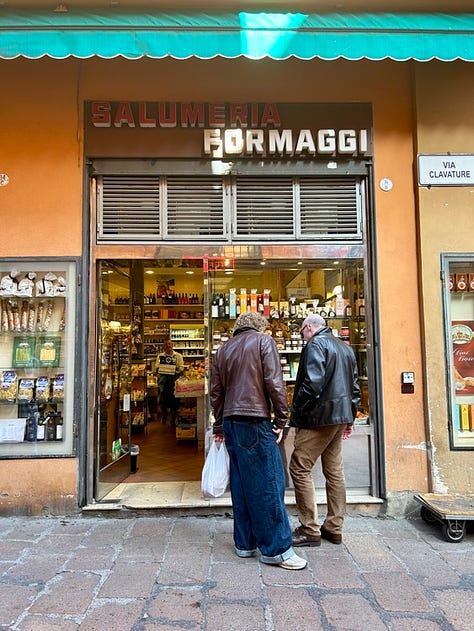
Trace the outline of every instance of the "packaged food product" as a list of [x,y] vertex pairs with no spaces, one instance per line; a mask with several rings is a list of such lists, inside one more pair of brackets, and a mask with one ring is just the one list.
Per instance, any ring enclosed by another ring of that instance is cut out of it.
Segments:
[[25,301],[22,301],[21,313],[20,324],[20,328],[22,332],[26,332],[27,331],[28,319],[28,301],[24,300]]
[[17,292],[19,296],[32,297],[33,293],[34,282],[33,282],[36,277],[36,273],[32,272],[28,272],[23,279],[18,282]]
[[18,400],[25,401],[32,401],[34,394],[34,379],[28,378],[24,378],[19,380],[18,389]]
[[21,330],[20,315],[18,304],[16,301],[11,303],[12,312],[13,326],[13,331],[18,332]]
[[1,330],[5,332],[9,331],[9,326],[7,308],[6,301],[2,300],[1,303]]
[[52,316],[54,308],[53,302],[52,301],[48,301],[46,310],[46,314],[44,319],[42,331],[48,331],[50,326]]
[[64,374],[58,374],[53,378],[52,389],[52,401],[60,401],[64,400]]
[[43,319],[45,306],[43,301],[41,301],[38,306],[37,312],[36,315],[36,330],[38,331],[42,331],[43,329]]
[[16,401],[17,391],[18,385],[18,381],[16,372],[11,370],[0,371],[0,402],[13,403]]
[[14,353],[14,363],[13,365],[17,367],[21,366],[25,366],[29,365],[32,359],[32,350],[30,342],[27,338],[19,340],[18,344]]
[[40,353],[39,358],[41,363],[45,364],[46,363],[54,363],[56,359],[56,348],[54,342],[49,340],[45,340],[40,349]]
[[33,302],[29,302],[28,309],[27,329],[29,332],[33,332],[35,328],[35,307]]
[[45,402],[49,400],[50,394],[50,381],[49,377],[45,376],[41,376],[36,379],[36,400],[39,402]]

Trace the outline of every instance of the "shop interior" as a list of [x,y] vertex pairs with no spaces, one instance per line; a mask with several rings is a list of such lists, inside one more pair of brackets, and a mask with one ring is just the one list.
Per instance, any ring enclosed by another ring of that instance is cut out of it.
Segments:
[[[205,456],[206,433],[212,421],[207,394],[208,381],[214,353],[231,335],[236,317],[246,310],[257,310],[267,317],[269,324],[267,332],[274,337],[281,357],[282,368],[290,403],[302,344],[299,332],[303,318],[315,310],[325,317],[334,334],[353,346],[357,356],[363,396],[360,408],[360,424],[369,423],[369,410],[364,289],[364,268],[362,259],[251,260],[182,258],[146,260],[103,260],[98,265],[98,347],[97,369],[100,404],[98,436],[99,469],[104,472],[128,452],[132,455],[130,469],[122,481],[126,483],[199,481]],[[185,370],[175,381],[175,394],[178,406],[174,420],[168,413],[165,424],[161,408],[160,380],[156,360],[166,340],[172,340],[173,349],[183,356]]]

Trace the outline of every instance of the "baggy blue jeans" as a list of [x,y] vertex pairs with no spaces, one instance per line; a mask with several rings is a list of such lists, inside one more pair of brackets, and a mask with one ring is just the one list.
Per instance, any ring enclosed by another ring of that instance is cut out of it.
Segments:
[[292,545],[292,534],[284,501],[285,487],[285,475],[273,427],[269,419],[242,417],[223,418],[223,429],[226,445],[230,458],[230,487],[232,500],[234,521],[234,543],[237,550],[249,551],[258,548],[261,554],[260,561],[270,564],[277,564],[295,555]]

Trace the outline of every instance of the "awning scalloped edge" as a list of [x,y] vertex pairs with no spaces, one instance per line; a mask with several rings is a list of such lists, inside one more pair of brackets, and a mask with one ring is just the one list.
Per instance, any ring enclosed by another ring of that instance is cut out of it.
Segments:
[[130,60],[144,58],[158,59],[169,58],[180,60],[191,59],[238,58],[284,60],[291,58],[303,60],[317,59],[331,61],[338,59],[350,60],[439,61],[474,61],[474,14],[335,14],[307,15],[298,13],[172,14],[139,14],[127,12],[93,13],[70,12],[62,14],[31,12],[11,12],[0,9],[0,59],[80,58],[87,59],[95,57],[106,59],[122,58]]

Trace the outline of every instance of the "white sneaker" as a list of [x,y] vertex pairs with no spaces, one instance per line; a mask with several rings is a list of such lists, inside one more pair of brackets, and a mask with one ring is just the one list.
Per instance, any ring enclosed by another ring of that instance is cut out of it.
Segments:
[[278,564],[279,567],[290,570],[300,570],[304,569],[307,565],[307,560],[295,554],[294,555],[283,561]]

